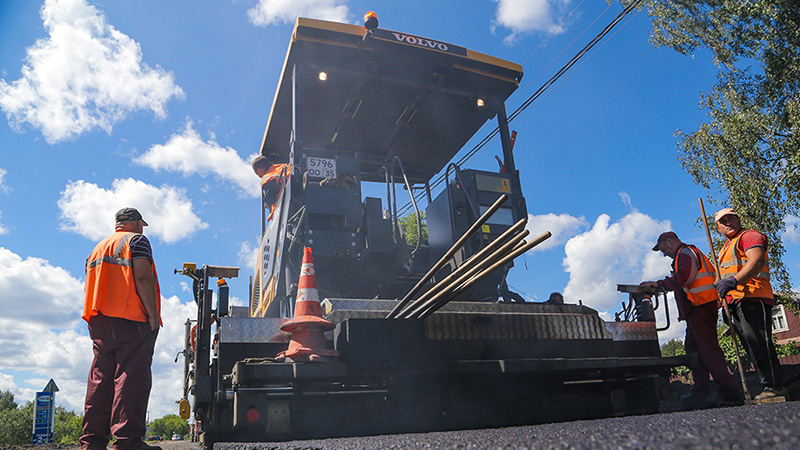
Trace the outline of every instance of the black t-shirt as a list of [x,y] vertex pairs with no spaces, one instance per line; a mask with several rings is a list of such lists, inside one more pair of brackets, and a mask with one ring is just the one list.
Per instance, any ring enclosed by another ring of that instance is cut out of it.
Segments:
[[148,239],[143,235],[138,235],[138,234],[131,237],[129,243],[131,250],[132,255],[131,258],[133,259],[142,258],[146,258],[152,261],[152,249]]

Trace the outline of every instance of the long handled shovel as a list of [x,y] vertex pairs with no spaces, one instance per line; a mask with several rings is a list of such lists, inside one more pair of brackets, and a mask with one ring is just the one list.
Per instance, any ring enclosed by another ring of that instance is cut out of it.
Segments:
[[[729,308],[727,298],[720,299],[723,305],[724,314],[732,332],[732,338],[737,364],[745,399],[745,404],[749,405],[753,404],[752,398],[747,388],[744,371],[737,342],[735,329]],[[698,198],[702,214],[701,216],[705,229],[712,257],[716,272],[716,280],[720,281],[720,270],[716,252],[715,251],[709,228],[702,198]]]

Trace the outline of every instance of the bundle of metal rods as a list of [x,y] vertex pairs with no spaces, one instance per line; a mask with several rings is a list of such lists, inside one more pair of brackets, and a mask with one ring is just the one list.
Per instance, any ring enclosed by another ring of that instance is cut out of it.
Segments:
[[529,243],[523,240],[530,233],[524,229],[528,219],[520,220],[478,252],[472,256],[446,277],[432,286],[427,291],[414,301],[409,301],[422,287],[434,275],[499,208],[508,198],[504,194],[487,210],[409,292],[387,316],[387,318],[425,318],[495,271],[505,266],[518,256],[526,252],[550,237],[552,233],[546,232]]

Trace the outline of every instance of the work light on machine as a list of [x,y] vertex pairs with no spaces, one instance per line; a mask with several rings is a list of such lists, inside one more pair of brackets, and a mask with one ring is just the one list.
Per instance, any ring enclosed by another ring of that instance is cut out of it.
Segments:
[[485,104],[484,100],[480,98],[477,98],[476,102],[476,106],[480,108],[484,106]]
[[318,75],[318,79],[321,81],[326,81],[327,79],[327,73],[323,71],[320,71]]
[[373,30],[377,29],[379,23],[377,15],[374,11],[369,11],[363,17],[364,21],[364,25],[367,30]]

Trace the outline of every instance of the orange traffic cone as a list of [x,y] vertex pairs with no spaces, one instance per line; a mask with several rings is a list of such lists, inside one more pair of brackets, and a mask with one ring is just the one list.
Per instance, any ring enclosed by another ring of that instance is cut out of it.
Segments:
[[321,308],[312,257],[311,248],[305,247],[298,286],[298,292],[295,307],[294,317],[281,326],[281,330],[293,333],[287,351],[279,353],[275,359],[297,362],[316,361],[326,361],[339,355],[337,351],[327,349],[324,332],[333,329],[335,325],[322,317]]

